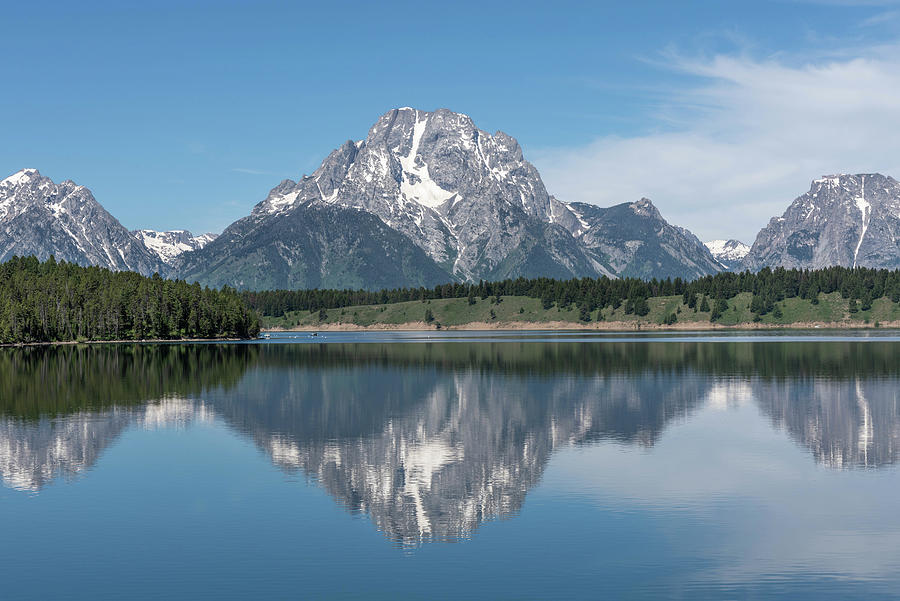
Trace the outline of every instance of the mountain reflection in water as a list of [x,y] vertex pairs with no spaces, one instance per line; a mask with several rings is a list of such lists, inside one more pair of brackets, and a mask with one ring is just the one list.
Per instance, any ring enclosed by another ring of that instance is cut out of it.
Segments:
[[322,344],[318,345],[119,345],[10,349],[0,351],[0,477],[6,486],[36,493],[57,477],[72,480],[87,471],[126,428],[158,428],[220,421],[253,441],[282,470],[312,479],[350,511],[366,513],[388,537],[402,544],[468,538],[483,520],[516,515],[556,447],[602,440],[652,447],[671,420],[685,420],[703,406],[750,402],[811,452],[816,461],[833,468],[876,468],[895,463],[900,435],[896,344],[875,342],[786,343],[704,342],[571,343],[506,342],[495,343]]

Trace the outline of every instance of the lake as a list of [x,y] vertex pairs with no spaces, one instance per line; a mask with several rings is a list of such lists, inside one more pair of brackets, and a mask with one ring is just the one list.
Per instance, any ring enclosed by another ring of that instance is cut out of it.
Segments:
[[894,332],[790,334],[630,334],[464,332],[276,334],[271,340],[224,344],[115,344],[0,349],[0,599],[310,598],[315,599],[893,599],[900,598],[900,337]]

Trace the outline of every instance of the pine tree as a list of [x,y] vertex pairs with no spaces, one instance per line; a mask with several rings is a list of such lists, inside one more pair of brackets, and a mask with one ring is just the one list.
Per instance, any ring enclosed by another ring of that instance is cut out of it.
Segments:
[[579,320],[583,322],[590,322],[591,318],[590,311],[587,305],[581,305],[579,315]]
[[715,304],[711,313],[710,321],[717,321],[726,310],[728,306],[724,298],[720,298],[715,301]]
[[634,301],[634,311],[636,315],[641,316],[645,316],[649,314],[650,310],[649,304],[645,298],[640,297]]

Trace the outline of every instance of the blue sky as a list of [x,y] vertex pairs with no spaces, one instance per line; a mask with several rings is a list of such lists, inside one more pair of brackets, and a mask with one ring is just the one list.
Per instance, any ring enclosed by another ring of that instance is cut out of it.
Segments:
[[900,7],[894,2],[780,2],[471,2],[437,3],[121,2],[9,3],[0,22],[0,177],[31,166],[56,180],[71,179],[92,189],[97,199],[127,226],[214,232],[247,213],[278,181],[313,171],[330,150],[346,139],[361,139],[378,116],[393,107],[448,108],[469,114],[480,128],[514,135],[540,170],[552,195],[607,205],[649,196],[669,220],[693,230],[702,238],[735,236],[751,242],[757,231],[823,172],[880,171],[900,177],[900,143],[892,139],[900,121]]

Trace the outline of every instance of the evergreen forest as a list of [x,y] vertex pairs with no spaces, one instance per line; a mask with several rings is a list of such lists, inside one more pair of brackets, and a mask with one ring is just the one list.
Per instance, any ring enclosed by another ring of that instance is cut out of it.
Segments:
[[617,309],[623,307],[626,314],[645,315],[649,312],[648,298],[681,295],[685,306],[711,312],[711,320],[715,322],[727,306],[727,301],[742,293],[752,293],[750,309],[756,318],[779,309],[776,303],[791,298],[801,298],[816,304],[820,294],[839,292],[842,298],[850,300],[850,312],[868,310],[876,299],[887,297],[894,303],[900,302],[900,271],[859,268],[830,267],[818,270],[775,269],[765,268],[758,272],[723,272],[691,281],[679,279],[645,280],[634,278],[611,279],[606,277],[559,280],[549,278],[511,279],[498,282],[450,283],[430,288],[401,288],[377,291],[355,290],[297,290],[245,291],[240,294],[249,306],[266,316],[280,316],[292,311],[315,311],[362,305],[381,305],[419,300],[468,298],[471,305],[478,298],[518,296],[541,299],[543,309],[577,307],[583,316],[606,307]]
[[51,258],[43,262],[33,257],[15,257],[0,265],[0,343],[16,343],[109,340],[250,338],[259,333],[259,318],[233,289],[216,290],[178,280],[164,279],[157,274],[147,277],[131,272],[115,272],[99,267],[85,267]]

